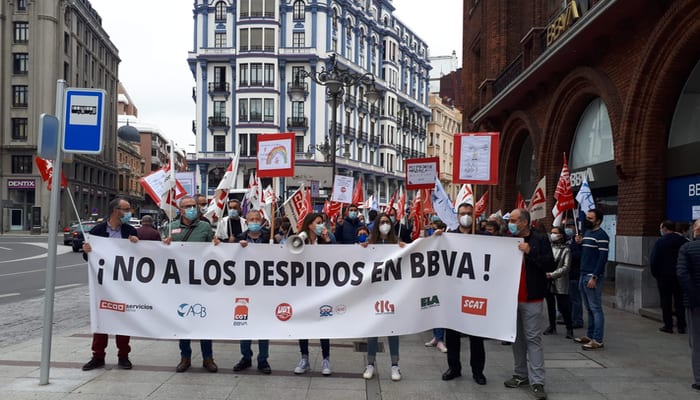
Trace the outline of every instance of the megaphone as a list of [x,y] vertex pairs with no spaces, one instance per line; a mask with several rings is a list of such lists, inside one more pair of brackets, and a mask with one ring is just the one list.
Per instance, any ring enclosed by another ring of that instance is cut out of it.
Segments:
[[286,242],[286,246],[289,251],[293,254],[298,254],[302,253],[304,248],[305,242],[308,237],[307,232],[302,232],[297,235],[293,235],[289,236]]

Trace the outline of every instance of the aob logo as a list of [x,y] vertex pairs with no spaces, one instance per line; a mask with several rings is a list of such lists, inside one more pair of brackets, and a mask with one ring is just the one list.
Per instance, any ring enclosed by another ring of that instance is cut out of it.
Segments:
[[206,307],[198,303],[190,305],[186,303],[183,303],[178,307],[177,312],[180,317],[194,317],[205,318],[207,315]]

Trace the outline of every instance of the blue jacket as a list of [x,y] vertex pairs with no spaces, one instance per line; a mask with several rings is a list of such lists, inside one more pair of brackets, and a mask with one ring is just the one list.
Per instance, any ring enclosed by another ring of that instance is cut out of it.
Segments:
[[678,279],[683,291],[685,305],[690,308],[695,308],[700,307],[700,240],[694,240],[683,245],[679,250],[677,266],[676,267]]
[[606,232],[601,228],[593,230],[587,230],[584,234],[583,240],[581,244],[582,248],[581,253],[581,264],[580,268],[581,276],[592,274],[598,277],[602,277],[605,271],[605,267],[608,257],[609,238]]

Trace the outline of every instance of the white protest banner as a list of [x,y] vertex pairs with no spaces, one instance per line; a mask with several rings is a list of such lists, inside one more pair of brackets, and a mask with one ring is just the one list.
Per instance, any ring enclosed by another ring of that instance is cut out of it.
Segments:
[[464,183],[494,185],[498,184],[498,158],[499,136],[501,135],[497,132],[472,132],[470,133],[460,133],[454,135],[454,144],[453,149],[454,153],[453,174],[453,183]]
[[516,313],[522,254],[516,246],[522,239],[448,233],[419,240],[402,248],[397,245],[371,245],[367,248],[344,245],[307,245],[301,254],[291,254],[283,245],[263,244],[248,245],[175,242],[169,245],[159,242],[142,241],[135,243],[122,239],[90,237],[89,272],[91,327],[93,332],[168,339],[241,339],[354,338],[417,333],[439,326],[479,336],[514,341],[516,332]]
[[331,200],[337,202],[341,203],[350,204],[352,200],[352,196],[354,185],[354,181],[353,177],[349,176],[336,175],[333,187]]
[[422,158],[408,159],[405,161],[406,167],[406,189],[433,189],[435,180],[439,175],[439,165],[440,161],[439,157],[434,157],[430,158]]

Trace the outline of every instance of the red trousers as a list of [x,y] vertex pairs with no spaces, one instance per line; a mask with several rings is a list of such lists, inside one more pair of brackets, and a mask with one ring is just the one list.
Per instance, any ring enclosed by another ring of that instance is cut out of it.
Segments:
[[[94,333],[93,338],[92,345],[93,357],[97,359],[105,359],[105,350],[107,346],[108,342],[108,334]],[[118,358],[127,358],[129,353],[131,349],[129,345],[130,336],[116,335],[116,343],[118,350]]]

